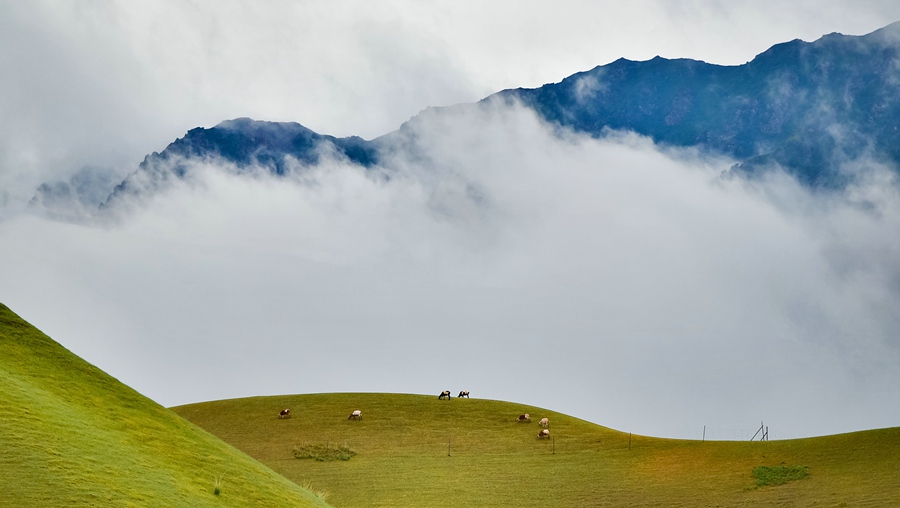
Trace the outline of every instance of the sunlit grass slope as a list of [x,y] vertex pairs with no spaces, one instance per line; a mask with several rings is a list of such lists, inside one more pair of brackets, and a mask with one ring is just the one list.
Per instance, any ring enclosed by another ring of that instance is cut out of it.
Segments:
[[[144,506],[161,507],[247,506],[300,507],[327,506],[320,499],[211,435],[141,395],[70,352],[0,304],[0,507]],[[219,494],[214,493],[218,478]]]
[[[519,404],[475,399],[438,400],[437,395],[361,394],[314,394],[225,400],[177,407],[173,410],[296,482],[329,493],[328,501],[336,507],[382,506],[405,507],[581,507],[598,506],[623,507],[780,506],[807,507],[869,506],[874,507],[900,506],[900,429],[896,428],[809,439],[765,442],[705,442],[632,436],[555,412]],[[758,486],[752,472],[759,466],[809,472],[807,477],[778,485]],[[303,446],[331,449],[345,446],[357,454],[346,460],[321,461],[294,458],[294,450]],[[539,417],[549,417],[553,441],[536,439]],[[527,411],[534,419],[530,424],[515,423],[516,416]],[[278,419],[279,409],[292,408],[292,419]],[[354,409],[362,410],[362,422],[346,419]]]

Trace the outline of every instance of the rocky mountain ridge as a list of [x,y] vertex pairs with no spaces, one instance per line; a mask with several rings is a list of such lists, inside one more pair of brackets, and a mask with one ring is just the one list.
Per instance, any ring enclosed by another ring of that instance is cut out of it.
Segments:
[[[698,148],[726,156],[738,162],[730,171],[750,176],[774,167],[781,168],[812,188],[842,188],[853,179],[852,161],[865,160],[900,168],[900,21],[861,37],[832,33],[812,42],[796,40],[775,45],[742,66],[722,66],[695,60],[655,58],[641,62],[621,59],[537,88],[503,90],[476,103],[429,109],[404,123],[399,130],[369,141],[355,136],[342,138],[319,134],[297,123],[256,121],[246,118],[227,120],[211,128],[194,128],[160,152],[148,155],[136,170],[114,188],[100,206],[113,203],[123,196],[138,194],[166,185],[171,179],[184,178],[189,169],[188,160],[215,160],[230,163],[239,172],[248,167],[264,167],[276,175],[284,175],[290,167],[315,164],[325,155],[363,166],[388,165],[391,151],[410,146],[417,126],[432,116],[463,108],[482,107],[491,102],[519,103],[536,111],[545,121],[562,128],[600,138],[612,130],[634,131],[661,145]],[[46,204],[61,200],[95,200],[96,191],[59,183],[41,185],[33,201]]]

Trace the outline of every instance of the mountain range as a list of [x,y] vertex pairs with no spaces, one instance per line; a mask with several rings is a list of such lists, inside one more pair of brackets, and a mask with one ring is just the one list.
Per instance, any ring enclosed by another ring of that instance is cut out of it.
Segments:
[[[477,103],[427,109],[393,132],[369,141],[356,136],[341,138],[319,134],[297,123],[257,121],[247,118],[227,120],[211,128],[196,127],[161,151],[147,155],[136,171],[115,186],[105,199],[98,201],[96,189],[84,184],[85,176],[80,174],[70,183],[42,184],[32,201],[46,205],[75,200],[90,206],[109,206],[124,196],[144,193],[187,175],[192,160],[217,160],[232,164],[236,171],[262,166],[278,176],[287,173],[292,165],[313,165],[326,155],[366,167],[389,164],[387,155],[406,139],[414,138],[416,125],[430,115],[439,115],[463,108],[483,107],[491,102],[518,103],[532,109],[550,125],[599,138],[613,131],[629,131],[648,137],[661,146],[694,147],[735,160],[730,172],[751,177],[777,166],[811,188],[840,189],[853,180],[852,161],[873,161],[897,169],[900,159],[900,21],[868,34],[856,37],[833,33],[812,42],[795,40],[773,46],[744,65],[722,66],[695,60],[655,58],[647,61],[631,61],[624,58],[540,87],[502,90]],[[95,175],[91,181],[104,181]]]

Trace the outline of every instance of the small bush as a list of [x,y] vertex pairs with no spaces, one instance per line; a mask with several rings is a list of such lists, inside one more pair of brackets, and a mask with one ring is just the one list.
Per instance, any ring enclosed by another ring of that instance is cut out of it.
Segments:
[[790,481],[802,479],[809,475],[808,466],[783,466],[759,466],[754,469],[752,474],[756,480],[757,487],[772,485],[780,485]]
[[304,444],[294,450],[294,457],[298,459],[314,459],[318,461],[348,460],[357,454],[346,445],[318,444]]

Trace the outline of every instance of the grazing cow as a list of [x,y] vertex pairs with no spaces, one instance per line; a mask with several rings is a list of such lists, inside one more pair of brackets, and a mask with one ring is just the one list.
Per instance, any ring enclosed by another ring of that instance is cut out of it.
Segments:
[[348,420],[352,419],[361,420],[361,411],[359,410],[355,410],[348,416]]
[[537,435],[537,439],[549,438],[550,434],[548,429],[542,429]]
[[469,398],[469,392],[468,390],[464,390],[459,392],[458,398],[464,398],[462,397]]
[[291,410],[289,409],[282,409],[279,414],[279,418],[290,418],[291,416]]
[[439,399],[442,399],[446,397],[449,400],[451,397],[451,393],[449,390],[445,390],[444,392],[443,390],[439,396]]
[[549,427],[549,419],[545,417],[539,421],[539,425],[545,429]]
[[530,414],[525,413],[527,414],[522,414],[518,416],[516,420],[518,424],[519,423],[531,423]]

